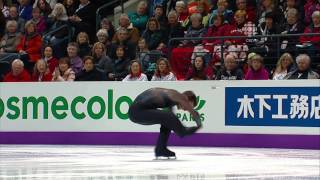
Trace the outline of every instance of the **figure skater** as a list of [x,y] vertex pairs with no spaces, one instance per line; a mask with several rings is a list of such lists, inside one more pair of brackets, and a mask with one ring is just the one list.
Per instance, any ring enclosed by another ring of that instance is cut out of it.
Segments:
[[[196,98],[195,94],[191,91],[186,91],[182,93],[172,89],[158,88],[152,88],[143,92],[137,96],[133,103],[129,108],[129,117],[132,122],[143,125],[150,125],[159,124],[161,125],[160,132],[155,149],[155,155],[157,160],[159,157],[172,158],[176,158],[175,153],[167,149],[167,143],[172,129],[179,137],[182,137],[194,134],[197,130],[201,128],[202,126],[199,114],[193,109],[196,105]],[[173,106],[177,106],[178,109],[182,109],[190,112],[193,118],[197,125],[192,127],[185,127],[176,116],[172,111]],[[163,108],[162,110],[158,108]]]

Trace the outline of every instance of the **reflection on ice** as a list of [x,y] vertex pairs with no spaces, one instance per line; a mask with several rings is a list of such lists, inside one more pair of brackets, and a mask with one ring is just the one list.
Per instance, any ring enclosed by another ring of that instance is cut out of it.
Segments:
[[225,180],[246,179],[297,179],[320,180],[320,152],[315,150],[270,149],[223,148],[181,147],[170,147],[177,155],[178,160],[153,160],[153,147],[147,146],[74,146],[23,145],[0,145],[0,179],[87,179],[110,180],[120,180],[141,179],[162,180],[167,179],[196,180],[219,179]]

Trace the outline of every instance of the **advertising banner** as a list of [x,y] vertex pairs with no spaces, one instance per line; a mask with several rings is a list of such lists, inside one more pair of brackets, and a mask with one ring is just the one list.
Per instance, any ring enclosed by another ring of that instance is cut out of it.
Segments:
[[[129,134],[144,137],[147,133],[149,138],[156,137],[159,130],[160,125],[144,126],[132,123],[128,118],[128,109],[137,95],[150,88],[161,87],[175,89],[180,92],[191,90],[196,93],[198,102],[195,108],[199,113],[203,122],[203,127],[196,136],[203,136],[202,140],[196,142],[183,140],[181,145],[223,145],[234,146],[231,142],[237,142],[237,138],[252,137],[252,138],[278,136],[289,138],[294,135],[296,139],[303,137],[308,138],[312,147],[320,146],[320,92],[318,79],[309,81],[199,81],[177,82],[108,82],[28,83],[0,83],[0,143],[22,143],[27,141],[21,140],[17,141],[18,137],[29,135],[34,138],[46,136],[50,139],[59,139],[56,143],[67,143],[60,139],[70,132],[74,137],[79,136],[88,143],[94,133],[99,134],[99,139],[118,138],[117,142],[111,144],[149,144],[147,143],[127,140],[121,141],[119,137],[125,134]],[[173,110],[183,124],[192,127],[195,123],[189,113],[183,111]],[[105,140],[94,144],[108,144],[108,140]],[[66,138],[71,145],[75,142],[70,138]],[[42,144],[51,141],[41,140]],[[81,144],[81,138],[75,141]],[[318,139],[319,143],[311,144]],[[37,143],[35,138],[32,142]]]

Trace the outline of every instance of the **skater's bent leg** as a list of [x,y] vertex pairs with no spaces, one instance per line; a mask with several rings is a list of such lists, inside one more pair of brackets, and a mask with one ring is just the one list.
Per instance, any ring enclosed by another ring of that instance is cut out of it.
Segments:
[[181,137],[195,133],[199,128],[197,127],[185,127],[176,116],[174,113],[166,111],[155,109],[147,109],[135,108],[131,110],[129,110],[130,119],[135,122],[140,124],[147,125],[160,124],[162,125],[168,129],[173,130],[177,135]]
[[171,131],[171,129],[169,129],[166,127],[162,125],[161,124],[160,132],[157,142],[156,149],[166,149],[167,147],[167,142],[169,138]]
[[171,130],[166,127],[162,125],[161,124],[160,132],[156,147],[155,148],[155,156],[158,157],[175,157],[175,153],[167,149],[167,144],[171,131]]
[[197,127],[187,127],[183,126],[183,125],[174,113],[166,111],[156,110],[151,110],[154,114],[154,115],[152,119],[153,122],[156,122],[169,129],[173,130],[177,135],[181,137],[195,133],[199,128]]

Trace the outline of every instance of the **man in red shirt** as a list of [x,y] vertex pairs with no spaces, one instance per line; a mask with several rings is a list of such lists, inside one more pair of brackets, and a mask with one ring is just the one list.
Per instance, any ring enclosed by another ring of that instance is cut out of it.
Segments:
[[13,61],[11,67],[12,67],[12,71],[5,75],[4,80],[2,81],[7,82],[30,82],[31,80],[30,74],[24,69],[24,62],[19,59],[17,59]]

